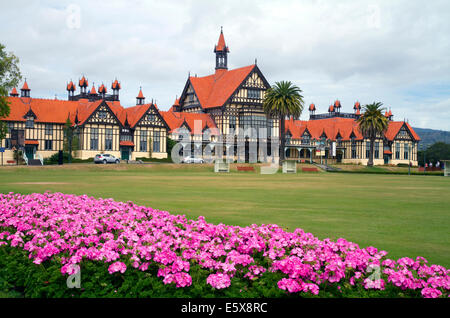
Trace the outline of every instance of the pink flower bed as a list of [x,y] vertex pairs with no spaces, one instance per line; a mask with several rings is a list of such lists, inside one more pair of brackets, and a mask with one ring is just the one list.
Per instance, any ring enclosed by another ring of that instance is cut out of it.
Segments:
[[191,286],[190,265],[197,264],[211,272],[205,283],[217,289],[228,288],[234,276],[254,281],[266,272],[279,272],[285,275],[278,283],[278,287],[290,293],[309,293],[317,295],[321,287],[328,284],[362,286],[366,289],[384,289],[389,283],[403,290],[419,290],[423,297],[448,297],[450,288],[450,271],[440,265],[429,265],[424,258],[402,258],[396,261],[386,258],[387,252],[378,250],[373,247],[361,248],[356,244],[339,238],[336,242],[327,239],[321,240],[299,229],[289,233],[276,225],[267,225],[243,227],[208,224],[203,217],[190,221],[183,216],[136,205],[131,202],[116,202],[111,199],[96,199],[85,195],[79,196],[54,193],[23,195],[11,193],[0,195],[0,245],[8,245],[28,251],[30,257],[36,265],[59,256],[62,274],[70,274],[74,264],[79,264],[83,260],[103,261],[111,274],[124,273],[127,269],[126,263],[139,270],[146,271],[151,263],[159,267],[158,275],[167,284],[174,284],[179,288]]

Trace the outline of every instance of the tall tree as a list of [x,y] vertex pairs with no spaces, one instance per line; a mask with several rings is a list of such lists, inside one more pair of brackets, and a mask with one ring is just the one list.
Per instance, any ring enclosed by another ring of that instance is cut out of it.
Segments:
[[2,140],[6,137],[7,129],[6,124],[1,120],[9,116],[10,110],[9,103],[7,100],[8,92],[14,87],[16,87],[21,79],[21,74],[18,66],[19,60],[14,54],[10,52],[6,52],[5,46],[0,43],[0,146]]
[[270,116],[276,116],[280,118],[280,134],[281,140],[280,163],[280,166],[285,159],[285,121],[287,117],[299,118],[303,110],[304,105],[303,96],[301,95],[302,91],[300,88],[294,85],[289,81],[283,81],[279,82],[276,82],[275,85],[267,90],[263,102],[263,108],[266,114]]
[[376,138],[378,137],[382,138],[382,134],[387,130],[389,124],[389,120],[383,115],[383,111],[386,109],[381,106],[384,105],[380,102],[376,102],[364,106],[363,110],[363,114],[357,119],[358,126],[360,131],[365,138],[369,139],[370,143],[370,151],[369,155],[368,166],[373,166],[374,162],[374,146]]
[[70,118],[67,118],[66,122],[63,129],[64,133],[64,149],[69,153],[68,160],[70,164],[74,150],[78,150],[79,143],[77,131],[77,128],[73,126],[72,122],[71,122]]

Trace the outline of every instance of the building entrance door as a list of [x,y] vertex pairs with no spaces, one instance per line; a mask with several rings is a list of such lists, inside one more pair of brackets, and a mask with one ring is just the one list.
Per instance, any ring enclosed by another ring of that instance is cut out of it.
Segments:
[[124,160],[129,160],[130,151],[128,147],[122,147],[121,150],[121,159]]
[[34,159],[34,146],[27,146],[25,147],[25,151],[26,157],[30,160]]

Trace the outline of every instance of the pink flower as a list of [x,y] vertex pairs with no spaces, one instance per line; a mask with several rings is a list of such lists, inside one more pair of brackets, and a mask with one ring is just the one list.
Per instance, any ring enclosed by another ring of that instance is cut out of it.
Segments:
[[220,273],[216,274],[210,274],[207,279],[207,283],[210,284],[213,288],[217,289],[221,289],[229,287],[231,284],[230,278],[229,275]]
[[426,288],[422,289],[421,293],[424,298],[437,298],[441,296],[442,294],[442,292],[437,289],[431,288]]
[[116,272],[124,273],[125,272],[127,268],[125,264],[123,262],[117,261],[109,266],[108,270],[110,274],[112,274]]

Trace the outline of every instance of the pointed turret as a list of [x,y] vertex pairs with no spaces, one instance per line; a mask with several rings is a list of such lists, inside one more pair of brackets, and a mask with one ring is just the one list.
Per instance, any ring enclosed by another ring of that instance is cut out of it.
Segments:
[[79,83],[78,86],[79,84],[81,94],[85,94],[87,93],[88,81],[85,77],[84,74],[80,80],[79,79]]
[[112,82],[111,89],[113,90],[113,94],[114,100],[118,101],[119,99],[119,90],[121,89],[121,85],[117,79],[117,77],[113,83]]
[[25,77],[25,81],[22,88],[21,89],[21,97],[30,97],[30,90],[28,86],[26,78]]
[[13,97],[18,97],[19,95],[15,87],[14,87],[10,93],[10,96]]
[[136,105],[143,105],[145,102],[145,98],[142,92],[142,87],[140,87],[140,90],[138,96],[136,98]]
[[226,45],[223,33],[222,26],[218,42],[214,49],[214,53],[216,54],[216,70],[221,69],[227,69],[227,54],[229,53],[229,49]]

